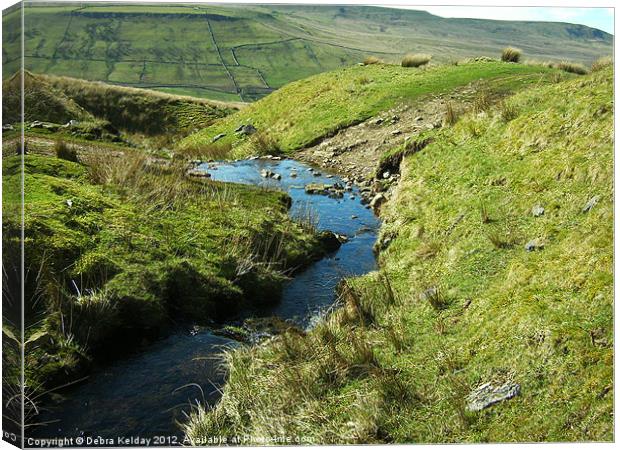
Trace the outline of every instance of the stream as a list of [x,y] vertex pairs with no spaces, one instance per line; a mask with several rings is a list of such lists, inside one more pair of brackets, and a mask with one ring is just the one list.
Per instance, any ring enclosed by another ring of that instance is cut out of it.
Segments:
[[[54,402],[47,404],[38,419],[47,425],[34,428],[25,435],[40,438],[70,437],[83,439],[82,445],[115,446],[140,444],[130,440],[118,442],[118,438],[151,438],[150,445],[174,445],[183,443],[183,434],[178,424],[185,421],[185,415],[196,402],[214,404],[219,398],[219,390],[226,380],[219,358],[223,349],[234,347],[238,342],[214,334],[207,330],[188,326],[154,343],[141,353],[133,354],[97,370],[85,382],[53,395]],[[256,185],[285,190],[293,200],[289,213],[293,218],[307,215],[310,210],[319,230],[328,230],[349,238],[337,251],[312,264],[284,284],[282,300],[276,305],[251,314],[264,317],[275,316],[292,321],[305,328],[311,327],[334,303],[336,286],[341,277],[364,274],[375,269],[376,263],[372,249],[380,224],[372,211],[362,204],[358,189],[354,187],[341,198],[307,194],[303,188],[310,183],[345,184],[341,178],[294,160],[254,159],[227,163],[204,163],[197,169],[207,171],[213,180]],[[266,171],[280,175],[280,180],[264,176]]]

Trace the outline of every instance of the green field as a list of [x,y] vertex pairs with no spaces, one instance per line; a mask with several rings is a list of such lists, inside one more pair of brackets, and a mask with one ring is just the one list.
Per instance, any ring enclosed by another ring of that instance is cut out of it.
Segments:
[[[497,56],[501,48],[511,44],[522,48],[527,57],[548,60],[573,60],[586,63],[612,52],[612,35],[577,24],[514,22],[441,18],[420,11],[350,6],[236,6],[176,5],[98,5],[82,3],[63,6],[28,4],[25,11],[25,45],[26,69],[38,73],[69,76],[207,97],[222,100],[253,101],[291,81],[359,62],[371,54],[390,62],[398,62],[406,52],[432,52],[436,61],[447,61],[480,55]],[[19,10],[4,13],[3,60],[5,79],[19,69]]]

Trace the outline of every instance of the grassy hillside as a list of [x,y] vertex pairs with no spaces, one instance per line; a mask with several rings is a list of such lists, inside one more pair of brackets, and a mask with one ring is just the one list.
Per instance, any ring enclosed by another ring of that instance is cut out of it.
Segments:
[[[257,135],[263,135],[273,140],[273,146],[286,153],[303,147],[346,126],[368,118],[399,103],[415,102],[427,95],[446,93],[473,82],[485,82],[487,90],[506,91],[543,81],[553,76],[554,71],[544,67],[504,63],[493,61],[483,61],[456,65],[438,66],[425,69],[416,69],[384,64],[351,67],[321,74],[292,83],[263,99],[199,132],[189,136],[179,144],[179,150],[196,149],[231,148],[236,156],[260,153],[260,143],[255,136],[247,136],[234,132],[243,124],[253,124],[258,131]],[[222,134],[226,135],[212,144],[214,137]]]
[[[71,120],[84,121],[105,120],[118,129],[150,135],[165,134],[184,134],[209,125],[215,120],[235,111],[238,105],[196,98],[172,95],[158,92],[111,85],[72,78],[33,74],[29,72],[24,73],[25,90],[25,106],[26,122],[37,120],[63,124]],[[3,123],[20,122],[20,76],[17,72],[13,77],[3,83]]]
[[[231,101],[251,101],[261,97],[291,81],[361,61],[371,54],[395,63],[407,52],[433,53],[435,60],[444,61],[482,55],[496,56],[506,44],[521,47],[530,58],[561,60],[565,59],[588,63],[600,56],[612,54],[612,35],[588,27],[563,23],[545,23],[455,19],[445,19],[420,11],[351,6],[288,6],[148,5],[102,5],[85,3],[60,5],[27,4],[25,12],[25,42],[26,68],[34,72],[96,80],[123,85],[158,89],[173,93]],[[3,63],[7,75],[19,69],[19,10],[4,14],[4,44]]]
[[[287,270],[322,254],[324,242],[320,236],[289,219],[287,213],[289,199],[285,194],[241,185],[227,185],[184,177],[184,167],[153,165],[143,154],[127,152],[123,157],[80,153],[81,164],[52,157],[29,154],[25,160],[25,192],[24,245],[27,264],[25,286],[27,339],[32,341],[27,363],[29,386],[36,388],[40,382],[51,388],[87,369],[91,356],[118,355],[120,342],[125,350],[138,346],[144,339],[158,336],[172,324],[184,320],[203,324],[223,319],[249,305],[276,301]],[[11,189],[20,177],[20,156],[3,157],[3,205],[17,204],[19,192]],[[19,216],[8,215],[3,222],[3,247],[5,252],[18,251],[20,224]],[[15,261],[8,261],[6,274],[13,274]],[[10,276],[4,282],[12,286]]]
[[[230,376],[221,401],[212,412],[195,411],[186,431],[195,444],[210,436],[248,436],[253,437],[302,436],[316,443],[546,441],[613,440],[613,74],[607,69],[582,78],[528,89],[496,108],[462,118],[453,126],[433,131],[429,146],[403,160],[399,188],[382,211],[384,223],[379,241],[380,272],[345,282],[341,288],[342,307],[305,336],[286,333],[268,345],[242,348],[229,354]],[[517,395],[480,411],[470,410],[472,392],[489,382],[488,389],[505,387]]]
[[214,121],[237,110],[238,104],[220,102],[184,96],[180,96],[145,90],[111,85],[99,82],[89,82],[72,78],[41,75],[41,79],[60,91],[97,117],[107,120],[118,128],[149,134],[159,134],[185,132],[210,125]]
[[[60,123],[64,124],[70,120],[93,120],[95,117],[62,92],[43,79],[26,72],[24,78],[24,87],[25,121],[30,122],[36,120]],[[20,73],[18,72],[3,82],[2,93],[3,124],[17,123],[21,121],[21,112],[22,90]]]

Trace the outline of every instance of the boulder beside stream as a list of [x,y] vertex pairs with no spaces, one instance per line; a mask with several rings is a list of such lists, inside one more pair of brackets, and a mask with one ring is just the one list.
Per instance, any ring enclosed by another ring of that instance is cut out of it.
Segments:
[[342,241],[337,234],[330,231],[324,231],[319,234],[319,239],[326,253],[330,253],[335,251],[339,249],[342,243]]

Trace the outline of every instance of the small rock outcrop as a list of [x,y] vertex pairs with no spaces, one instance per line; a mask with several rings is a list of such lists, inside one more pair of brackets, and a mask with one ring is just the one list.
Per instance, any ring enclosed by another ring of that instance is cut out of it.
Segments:
[[246,124],[238,127],[235,131],[237,134],[249,136],[257,132],[257,129],[251,124]]
[[535,217],[539,217],[543,215],[544,215],[545,211],[544,207],[541,206],[541,205],[537,205],[533,207],[531,211],[533,216]]
[[545,245],[543,240],[539,238],[529,241],[525,246],[525,250],[529,252],[537,251],[542,250],[544,249]]
[[593,209],[596,205],[600,199],[600,197],[598,195],[591,198],[590,198],[582,210],[583,213],[586,213]]
[[497,386],[491,383],[484,383],[472,391],[467,398],[467,410],[473,412],[480,411],[502,401],[510,399],[516,396],[520,393],[520,385],[516,383],[508,382]]
[[227,135],[225,133],[221,133],[213,137],[212,142],[213,144]]

